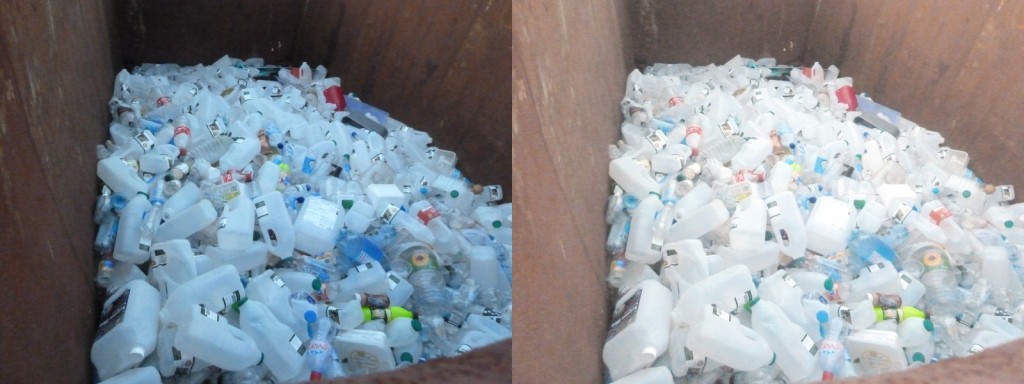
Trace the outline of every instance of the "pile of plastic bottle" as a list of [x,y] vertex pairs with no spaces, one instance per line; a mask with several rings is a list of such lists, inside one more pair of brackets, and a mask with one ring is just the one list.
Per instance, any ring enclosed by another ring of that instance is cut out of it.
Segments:
[[97,173],[103,184],[93,217],[99,227],[94,249],[102,257],[96,282],[107,293],[91,354],[98,378],[107,382],[158,383],[173,376],[177,382],[282,383],[360,375],[457,355],[511,337],[511,204],[504,203],[500,185],[474,185],[456,169],[456,153],[431,146],[432,137],[341,91],[339,77],[327,77],[325,68],[266,66],[261,59],[240,60],[225,57],[208,66],[145,65],[117,74],[111,104],[110,140],[99,146]]
[[1020,268],[1024,239],[1024,205],[1012,204],[1014,187],[985,184],[968,169],[969,154],[943,146],[944,137],[903,117],[900,113],[853,92],[852,81],[835,68],[779,66],[774,59],[753,60],[737,57],[722,65],[658,64],[629,74],[623,104],[622,140],[610,147],[609,173],[615,185],[605,216],[610,229],[606,248],[612,257],[609,279],[616,302],[603,355],[610,379],[617,383],[713,382],[719,380],[739,383],[804,382],[896,371],[972,354],[1021,337],[1024,312]]

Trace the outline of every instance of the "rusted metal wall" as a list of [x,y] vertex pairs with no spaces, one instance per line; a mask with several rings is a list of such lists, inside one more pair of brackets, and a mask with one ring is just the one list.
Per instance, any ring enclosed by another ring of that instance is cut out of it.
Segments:
[[1020,101],[1024,94],[1024,12],[1024,2],[1006,1],[826,1],[821,3],[808,37],[807,59],[838,66],[842,75],[853,76],[857,92],[866,92],[876,100],[902,112],[904,116],[925,127],[942,133],[948,146],[967,151],[972,157],[971,166],[985,181],[998,184],[1011,183],[1024,188],[1024,172],[1020,171],[1018,154],[1024,149],[1024,135],[1019,127],[1024,118]]
[[601,354],[609,313],[605,279],[608,265],[605,261],[603,209],[609,189],[607,147],[618,136],[619,106],[628,66],[632,65],[624,26],[627,16],[624,3],[609,0],[586,2],[565,0],[517,3],[513,13],[513,150],[515,238],[518,259],[514,274],[516,312],[514,353],[516,382],[531,383],[594,383],[603,381]]
[[472,181],[483,184],[501,184],[507,196],[512,195],[511,140],[511,23],[512,2],[508,0],[462,1],[433,1],[309,1],[302,14],[297,30],[292,61],[324,65],[332,75],[341,76],[344,92],[355,92],[362,100],[387,110],[395,118],[430,134],[436,146],[457,152],[460,158],[459,167]]
[[109,114],[105,109],[113,82],[115,55],[112,49],[112,7],[108,1],[87,1],[63,3],[0,2],[0,136],[0,272],[0,309],[0,381],[11,383],[84,382],[91,376],[89,355],[97,313],[93,300],[95,267],[92,250],[93,235],[92,208],[97,189],[95,147],[105,136]]
[[[116,70],[145,62],[210,63],[226,53],[236,57],[262,56],[270,63],[293,64],[307,60],[343,77],[347,89],[392,113],[395,117],[434,135],[436,145],[459,152],[464,173],[476,182],[502,184],[511,196],[511,1],[443,3],[403,2],[234,1],[230,2],[179,1],[89,0],[74,3],[8,2],[0,4],[0,162],[0,276],[4,289],[0,303],[7,311],[0,320],[0,382],[91,382],[90,350],[98,311],[94,304],[93,203],[97,190],[95,145],[106,138],[109,118],[106,105]],[[511,341],[467,356],[494,369],[472,370],[463,359],[440,362],[394,374],[364,379],[378,381],[508,382],[511,371]]]

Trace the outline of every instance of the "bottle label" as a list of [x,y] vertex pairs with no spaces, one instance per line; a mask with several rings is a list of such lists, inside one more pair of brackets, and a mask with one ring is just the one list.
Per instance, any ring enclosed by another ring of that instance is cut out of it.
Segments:
[[387,281],[389,285],[389,290],[394,290],[400,282],[399,277],[393,273],[389,271]]
[[873,293],[872,295],[873,299],[873,306],[880,307],[884,309],[896,309],[902,307],[902,297],[898,295]]
[[983,351],[985,348],[978,344],[973,344],[968,350],[968,354],[974,354]]
[[356,272],[359,273],[373,268],[373,264],[371,263],[365,263],[359,265],[355,267]]
[[327,201],[317,198],[306,200],[305,214],[302,220],[312,225],[328,231],[333,230],[339,214],[339,210],[337,206]]
[[360,305],[364,307],[368,307],[372,309],[380,309],[382,310],[388,308],[390,305],[390,298],[386,295],[374,294],[370,294],[364,293],[362,294],[356,294],[360,301]]
[[150,252],[152,241],[150,234],[145,230],[143,230],[143,234],[140,238],[139,246],[139,250],[140,250],[146,253]]
[[838,308],[838,313],[840,318],[846,322],[848,323],[852,323],[852,316],[851,309],[845,306],[840,305]]
[[504,196],[503,195],[503,191],[501,185],[487,185],[486,188],[488,192],[489,196],[489,201],[493,202],[502,200]]
[[952,216],[951,212],[948,208],[944,206],[940,206],[940,207],[933,210],[928,214],[930,218],[935,224],[939,224],[943,220]]
[[[662,264],[662,270],[666,270],[675,266],[679,265],[679,259],[677,254],[674,249],[668,249],[663,259]],[[621,270],[625,270],[626,265],[625,260],[615,259],[612,264],[613,271],[617,269],[617,262],[621,261]]]
[[103,316],[104,320],[99,324],[94,340],[98,340],[115,327],[122,322],[126,312],[126,309],[129,299],[131,289],[126,289],[119,298],[114,301],[108,309],[104,311]]
[[1013,325],[1013,318],[1014,314],[1011,312],[1001,308],[996,308],[995,313],[994,311],[993,315]]
[[300,355],[304,354],[306,349],[303,345],[301,340],[294,333],[290,339],[289,338],[289,343],[294,350]]
[[901,204],[892,215],[892,219],[897,223],[902,224],[906,218],[913,209],[905,204]]
[[254,204],[255,208],[255,214],[257,221],[264,217],[269,215],[269,209],[266,205],[266,201],[259,201]]
[[654,147],[656,151],[661,151],[666,145],[667,139],[665,135],[660,130],[652,129],[645,137],[648,142]]
[[782,275],[782,277],[783,281],[792,288],[796,288],[798,286],[797,282],[787,273],[785,271]]
[[386,322],[390,322],[390,310],[386,309],[379,308],[375,308],[369,310],[370,316],[370,320],[383,320]]
[[728,322],[728,321],[732,321],[732,315],[729,313],[721,310],[716,306],[718,305],[712,305],[711,308],[711,314],[724,320]]
[[270,280],[276,285],[280,288],[284,288],[285,287],[285,283],[283,281],[277,274],[272,272],[270,276]]
[[867,271],[870,273],[878,271],[885,268],[885,264],[883,263],[876,263],[878,264],[874,264],[867,267]]
[[753,300],[754,296],[750,290],[746,291],[738,297],[734,298],[735,308],[742,308],[743,305]]
[[1001,198],[1000,200],[1005,202],[1007,201],[1011,201],[1015,199],[1015,193],[1013,185],[1002,185],[998,187]]
[[411,274],[421,270],[435,270],[439,269],[439,264],[435,256],[430,251],[423,249],[425,250],[419,250],[410,257],[410,263],[412,267]]
[[913,282],[912,278],[906,273],[906,272],[902,271],[898,274],[900,285],[901,283],[901,290],[906,290]]
[[446,323],[456,328],[461,328],[463,325],[465,320],[466,314],[459,311],[454,311],[448,315],[443,317]]
[[142,129],[140,133],[134,136],[134,138],[139,144],[143,149],[143,151],[149,151],[154,145],[155,138],[148,130]]
[[898,322],[902,322],[902,310],[897,308],[884,308],[881,313],[883,320],[888,320],[892,319]]
[[186,358],[182,358],[181,352],[176,348],[172,346],[172,355],[173,363],[172,365],[175,369],[175,375],[185,375],[190,374],[195,364],[195,357]]
[[773,200],[766,202],[767,214],[769,221],[781,215],[781,209],[778,205],[778,201]]
[[436,208],[432,206],[428,206],[428,207],[421,210],[417,212],[417,216],[423,224],[428,224],[432,220],[440,216],[440,214]]
[[207,127],[211,135],[215,138],[220,136],[223,134],[224,130],[219,121],[215,120],[207,125]]
[[380,217],[380,218],[384,223],[389,224],[394,218],[401,209],[393,204],[388,204],[388,205],[383,212]]
[[326,315],[328,318],[336,323],[340,323],[340,311],[338,308],[331,306],[328,305],[325,310]]
[[214,321],[219,321],[220,319],[220,315],[215,312],[208,310],[203,304],[199,304],[199,313],[204,316]]
[[241,300],[242,295],[236,290],[231,292],[228,296],[222,298],[222,303],[223,307],[221,311],[225,310],[235,303]]
[[472,351],[473,348],[467,344],[461,344],[456,350],[456,355],[460,355],[464,353]]
[[962,313],[955,316],[957,322],[969,328],[973,329],[978,319],[978,315],[968,311]]
[[718,125],[723,135],[727,138],[734,135],[737,129],[734,122],[730,119],[726,119],[726,121]]
[[813,356],[818,352],[818,347],[816,346],[814,341],[809,335],[805,334],[801,340],[801,343],[808,352]]
[[700,360],[695,360],[692,351],[688,348],[684,347],[684,356],[686,361],[687,369],[687,375],[698,375],[702,373],[706,366],[707,358],[705,357]]
[[631,298],[626,301],[621,309],[616,313],[610,326],[606,341],[611,339],[635,321],[642,295],[643,289],[638,289]]

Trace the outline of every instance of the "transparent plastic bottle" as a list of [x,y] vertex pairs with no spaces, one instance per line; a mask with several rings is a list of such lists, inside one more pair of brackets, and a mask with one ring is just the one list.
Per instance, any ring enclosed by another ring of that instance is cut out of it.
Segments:
[[430,247],[421,243],[411,242],[397,246],[393,254],[398,255],[391,262],[392,270],[401,273],[400,271],[408,271],[408,282],[415,288],[412,298],[417,312],[421,315],[441,314],[446,313],[448,306],[448,298],[444,288],[446,284],[444,275],[440,266],[437,255]]
[[927,289],[924,297],[927,310],[934,315],[959,313],[961,306],[961,295],[956,289],[957,283],[955,274],[951,268],[952,267],[948,253],[939,245],[928,242],[909,244],[899,253],[904,257],[903,264],[905,271],[913,275],[919,274],[919,280]]

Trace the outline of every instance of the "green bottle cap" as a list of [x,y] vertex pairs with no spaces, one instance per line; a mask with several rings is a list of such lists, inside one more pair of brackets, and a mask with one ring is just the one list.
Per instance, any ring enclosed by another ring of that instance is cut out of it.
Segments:
[[920,352],[915,352],[912,357],[912,360],[915,362],[919,362],[923,363],[925,360],[924,355]]
[[403,362],[407,362],[411,363],[413,362],[413,358],[410,352],[403,352],[400,357],[400,360]]
[[320,279],[318,278],[314,278],[314,280],[312,282],[312,287],[315,291],[320,292],[322,287],[322,283]]
[[1014,222],[1012,220],[1008,220],[1004,222],[1004,226],[1007,228],[1011,228],[1014,226]]
[[969,198],[971,196],[971,192],[969,190],[965,190],[962,192],[962,196],[965,198]]
[[865,205],[865,200],[861,199],[858,199],[854,201],[854,205],[857,210],[862,210]]
[[496,220],[492,222],[492,226],[495,228],[501,228],[502,224],[503,223],[499,220]]
[[422,324],[419,322],[419,320],[415,320],[415,319],[411,321],[412,328],[416,331],[418,332],[422,331]]
[[237,302],[233,303],[231,306],[232,309],[237,312],[240,312],[240,307],[244,305],[247,301],[248,299],[247,297],[243,297],[242,299]]
[[755,297],[750,301],[746,303],[745,303],[743,307],[746,311],[751,312],[753,307],[760,301],[760,297]]
[[832,279],[831,278],[827,278],[824,282],[824,287],[828,292],[832,292],[834,287],[834,283]]
[[934,331],[934,326],[931,320],[927,319],[923,321],[923,324],[925,329],[930,332]]
[[455,190],[453,190],[450,192],[450,196],[453,198],[457,198],[459,196],[459,192]]

